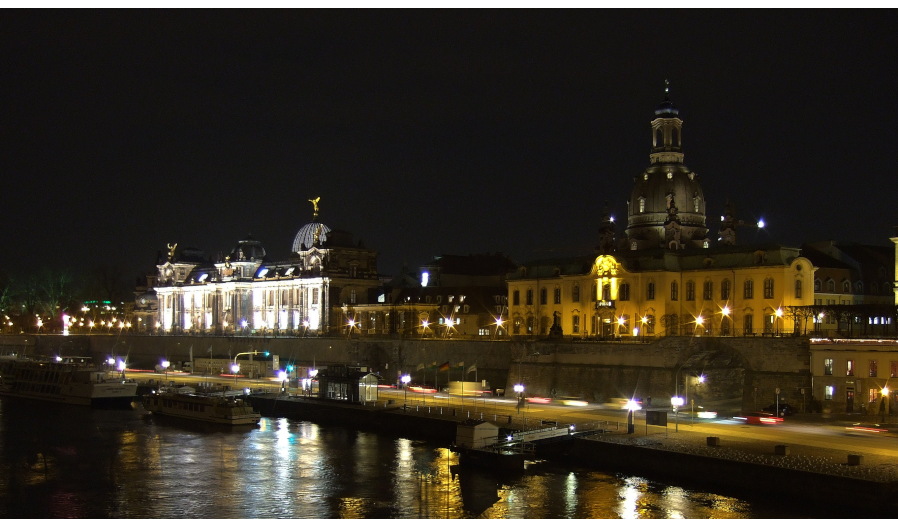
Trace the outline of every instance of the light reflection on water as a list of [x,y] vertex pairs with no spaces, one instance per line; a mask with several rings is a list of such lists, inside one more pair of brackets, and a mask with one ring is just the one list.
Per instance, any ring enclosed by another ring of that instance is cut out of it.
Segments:
[[459,470],[457,454],[434,444],[300,421],[264,418],[257,428],[230,431],[142,416],[140,411],[91,410],[84,408],[63,408],[0,398],[0,518],[423,518],[545,518],[749,518],[772,513],[735,498],[691,491],[638,478],[586,470],[573,471],[543,463],[531,464],[522,476],[503,478],[487,471]]

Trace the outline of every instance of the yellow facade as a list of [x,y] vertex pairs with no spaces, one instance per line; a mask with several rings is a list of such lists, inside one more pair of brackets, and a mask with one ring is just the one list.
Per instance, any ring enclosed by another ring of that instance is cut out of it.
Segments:
[[778,247],[732,248],[679,252],[662,250],[621,255],[603,255],[560,262],[546,262],[523,267],[508,279],[510,330],[512,336],[549,335],[556,324],[562,335],[583,338],[637,338],[670,335],[718,335],[787,334],[804,331],[803,322],[790,316],[789,306],[813,304],[813,265],[805,258],[798,256],[798,250]]

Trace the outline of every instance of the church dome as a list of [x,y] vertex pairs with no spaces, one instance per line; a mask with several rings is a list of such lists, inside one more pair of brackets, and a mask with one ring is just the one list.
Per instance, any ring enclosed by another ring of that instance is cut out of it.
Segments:
[[327,234],[331,232],[331,228],[324,224],[319,222],[311,222],[300,228],[294,239],[291,252],[296,253],[308,249],[316,245],[316,234],[318,240],[317,245],[323,244],[327,239]]
[[236,261],[261,260],[266,256],[266,251],[260,242],[249,237],[248,239],[239,241],[238,243],[231,252],[231,260]]

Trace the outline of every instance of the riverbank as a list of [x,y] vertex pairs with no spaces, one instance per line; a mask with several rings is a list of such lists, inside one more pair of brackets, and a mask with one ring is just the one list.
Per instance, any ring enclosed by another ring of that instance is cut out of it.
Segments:
[[[758,496],[763,499],[792,500],[819,504],[826,517],[868,517],[891,516],[898,512],[898,456],[792,443],[787,444],[728,436],[714,435],[680,426],[678,431],[663,429],[646,433],[644,423],[638,423],[636,434],[627,434],[625,426],[609,426],[606,433],[573,437],[537,447],[535,457],[578,469],[610,470],[714,491]],[[309,399],[280,397],[275,394],[260,394],[251,396],[251,401],[263,414],[356,426],[394,435],[434,440],[447,445],[454,443],[457,424],[468,418],[480,418],[501,426],[510,426],[509,415],[493,414],[473,415],[469,412],[444,406],[403,408],[402,404],[380,402],[376,405],[363,406]],[[558,424],[563,425],[562,411],[559,407]],[[817,416],[804,416],[805,420],[824,419]],[[844,416],[845,424],[851,424],[851,416]]]

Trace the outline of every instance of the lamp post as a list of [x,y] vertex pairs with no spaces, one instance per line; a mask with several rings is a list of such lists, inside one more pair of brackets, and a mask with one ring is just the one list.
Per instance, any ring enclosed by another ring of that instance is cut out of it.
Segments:
[[781,308],[777,308],[775,312],[775,318],[776,316],[775,325],[775,335],[777,335],[778,336],[780,332],[779,327],[780,329],[780,320],[783,316],[783,312]]
[[165,372],[165,381],[167,385],[167,382],[168,384],[167,377],[168,370],[170,366],[170,362],[168,360],[164,360],[160,363],[163,368]]
[[627,434],[632,434],[635,432],[634,415],[634,411],[640,409],[639,403],[632,399],[629,399],[626,404],[624,408],[628,410],[627,427]]
[[411,379],[410,374],[403,374],[400,379],[404,386],[404,404],[403,408],[407,407],[408,385]]
[[884,418],[886,423],[890,422],[889,421],[889,395],[890,391],[887,387],[883,387],[881,391],[882,396],[884,403],[884,408],[885,414]]
[[696,317],[695,318],[695,327],[694,334],[699,331],[699,327],[703,327],[704,321],[703,317],[700,315]]
[[683,405],[684,399],[678,396],[671,397],[671,403],[675,416],[675,431],[678,431],[678,411],[679,407]]
[[648,320],[647,316],[642,316],[641,321],[641,330],[642,336],[641,338],[642,342],[646,342],[647,340],[645,332],[645,328],[648,321]]
[[523,407],[524,395],[523,396],[524,389],[524,385],[519,383],[514,385],[513,389],[518,399],[517,408],[519,414],[522,407]]
[[724,306],[721,310],[721,334],[725,335],[729,335],[729,329],[730,325],[726,323],[726,329],[724,329],[724,325],[725,321],[729,320],[730,310],[729,306]]
[[500,316],[495,319],[496,329],[495,339],[498,339],[501,329],[503,326],[504,322]]

